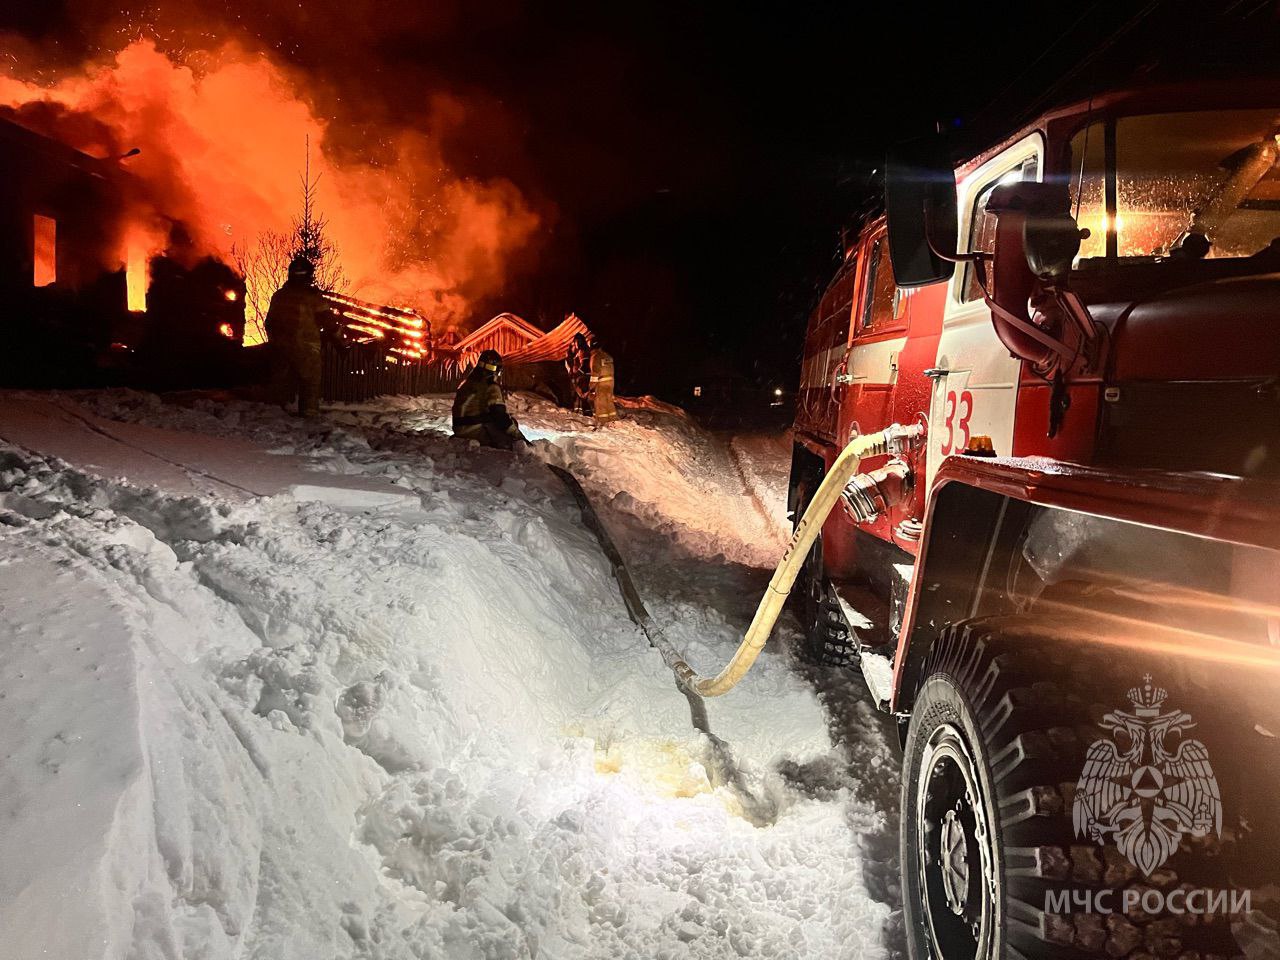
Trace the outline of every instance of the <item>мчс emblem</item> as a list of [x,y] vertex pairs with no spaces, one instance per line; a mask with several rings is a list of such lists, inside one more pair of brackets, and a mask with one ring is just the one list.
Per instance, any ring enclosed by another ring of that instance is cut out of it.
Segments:
[[1149,674],[1142,685],[1128,691],[1133,713],[1118,710],[1105,715],[1099,726],[1110,733],[1112,739],[1099,739],[1089,747],[1073,803],[1073,821],[1076,833],[1101,843],[1113,838],[1120,852],[1148,877],[1172,856],[1185,833],[1221,835],[1222,811],[1220,791],[1204,744],[1183,734],[1195,725],[1190,715],[1181,710],[1161,711],[1168,692],[1153,685]]

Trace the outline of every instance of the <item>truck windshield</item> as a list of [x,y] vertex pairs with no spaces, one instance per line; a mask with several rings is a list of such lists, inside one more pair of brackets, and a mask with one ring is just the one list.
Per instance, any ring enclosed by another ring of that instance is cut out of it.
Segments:
[[[1115,222],[1118,255],[1123,258],[1146,258],[1177,254],[1199,258],[1240,257],[1256,254],[1280,235],[1280,110],[1231,110],[1158,114],[1117,118],[1115,134],[1115,168],[1117,195]],[[1092,232],[1081,248],[1081,260],[1106,256],[1106,232],[1111,223],[1105,204],[1105,125],[1099,121],[1078,132],[1071,142],[1071,188],[1079,224]]]

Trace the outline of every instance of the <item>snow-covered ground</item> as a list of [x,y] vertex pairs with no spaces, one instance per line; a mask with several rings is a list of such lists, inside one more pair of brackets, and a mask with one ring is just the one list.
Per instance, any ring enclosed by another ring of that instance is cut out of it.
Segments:
[[267,406],[201,394],[166,398],[122,392],[0,396],[0,877],[0,940],[5,958],[296,958],[879,957],[894,954],[893,760],[882,724],[849,681],[804,670],[786,651],[795,626],[786,619],[755,669],[736,691],[708,704],[711,730],[729,744],[736,766],[727,772],[691,725],[688,704],[625,611],[607,562],[547,462],[569,467],[580,478],[630,563],[650,610],[694,665],[712,671],[734,650],[785,541],[786,438],[709,436],[672,407],[631,401],[607,429],[528,397],[511,401],[534,446],[508,455],[447,437],[448,397],[396,398],[328,409],[321,421],[299,422]]

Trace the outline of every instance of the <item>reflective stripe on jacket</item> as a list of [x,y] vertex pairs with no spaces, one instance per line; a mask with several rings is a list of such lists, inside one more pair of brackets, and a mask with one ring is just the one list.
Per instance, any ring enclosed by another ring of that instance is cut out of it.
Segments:
[[501,387],[485,372],[477,369],[472,371],[458,388],[452,407],[452,422],[454,435],[480,439],[485,433],[484,424],[490,424],[512,435],[518,434],[518,428],[506,408],[504,394]]

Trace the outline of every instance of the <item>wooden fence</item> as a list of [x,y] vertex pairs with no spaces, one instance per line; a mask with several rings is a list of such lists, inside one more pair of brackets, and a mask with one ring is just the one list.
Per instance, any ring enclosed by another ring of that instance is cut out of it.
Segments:
[[451,363],[427,360],[404,362],[389,356],[376,344],[360,344],[340,347],[327,340],[322,344],[322,396],[328,402],[359,402],[381,395],[418,395],[432,393],[452,393],[461,381],[461,374]]

